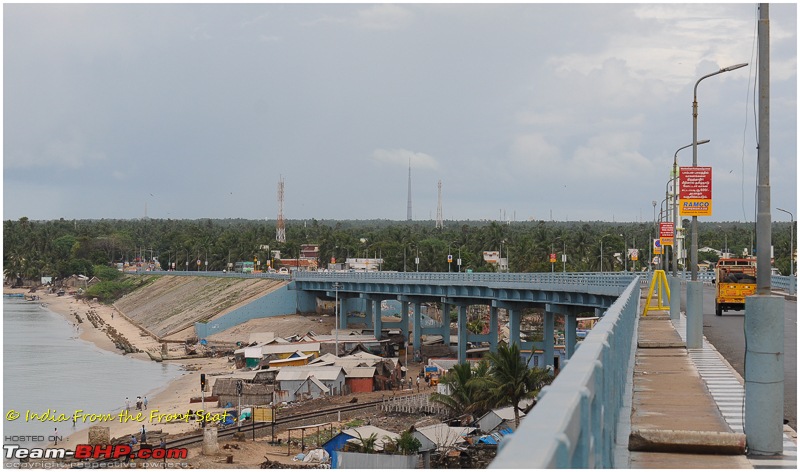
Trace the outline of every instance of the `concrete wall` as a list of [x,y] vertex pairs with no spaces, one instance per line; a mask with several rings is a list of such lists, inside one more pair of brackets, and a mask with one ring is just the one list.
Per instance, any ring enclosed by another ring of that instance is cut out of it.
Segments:
[[202,339],[245,322],[251,319],[300,313],[313,313],[316,309],[316,297],[310,293],[294,290],[289,291],[286,285],[259,298],[248,304],[206,323],[195,323],[195,328],[198,338]]

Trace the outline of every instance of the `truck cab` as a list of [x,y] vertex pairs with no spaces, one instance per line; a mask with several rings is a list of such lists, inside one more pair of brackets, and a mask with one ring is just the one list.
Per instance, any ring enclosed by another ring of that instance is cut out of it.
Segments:
[[716,290],[715,301],[715,314],[720,317],[724,311],[745,309],[745,298],[756,293],[756,260],[752,258],[724,258],[719,260],[715,269],[714,281]]

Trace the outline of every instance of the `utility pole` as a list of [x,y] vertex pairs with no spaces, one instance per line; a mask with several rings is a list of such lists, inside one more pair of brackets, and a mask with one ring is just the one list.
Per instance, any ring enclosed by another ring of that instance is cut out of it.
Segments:
[[746,443],[750,454],[767,455],[778,455],[783,453],[784,369],[784,298],[771,295],[771,221],[769,168],[770,148],[769,109],[770,91],[769,4],[763,3],[759,5],[758,38],[758,73],[759,107],[756,241],[757,251],[757,294],[746,298],[744,327],[745,335],[745,428],[747,432]]

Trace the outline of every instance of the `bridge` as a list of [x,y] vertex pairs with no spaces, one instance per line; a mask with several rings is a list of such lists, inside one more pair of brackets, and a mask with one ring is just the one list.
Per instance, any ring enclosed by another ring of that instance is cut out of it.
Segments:
[[[446,314],[451,306],[458,308],[458,359],[465,362],[467,343],[487,342],[493,350],[497,344],[497,309],[506,309],[509,316],[510,341],[520,343],[522,349],[542,350],[545,361],[553,358],[553,326],[556,315],[564,318],[566,360],[555,382],[542,392],[539,406],[528,415],[512,441],[500,451],[492,467],[509,468],[604,468],[625,467],[619,456],[620,426],[630,414],[631,388],[642,287],[647,287],[649,274],[613,273],[486,274],[481,273],[301,272],[293,273],[287,289],[297,295],[297,307],[310,308],[314,299],[332,299],[340,302],[342,316],[337,320],[340,329],[353,322],[368,324],[378,338],[383,328],[398,328],[408,337],[409,319],[413,322],[413,344],[416,350],[422,334],[438,334],[449,340],[449,318],[435,325],[423,324],[421,303],[440,302]],[[520,335],[520,313],[527,308],[544,309],[543,342],[522,342]],[[469,332],[466,325],[467,308],[473,305],[489,306],[492,327],[490,333],[480,335]],[[590,311],[602,318],[578,346],[576,337],[576,322],[578,315]],[[385,300],[397,300],[401,305],[400,321],[382,322],[381,303]],[[787,277],[775,282],[790,293],[796,293],[796,277]],[[361,310],[365,316],[347,315]],[[208,274],[188,273],[184,275],[214,275]],[[547,428],[535,427],[547,423]]]

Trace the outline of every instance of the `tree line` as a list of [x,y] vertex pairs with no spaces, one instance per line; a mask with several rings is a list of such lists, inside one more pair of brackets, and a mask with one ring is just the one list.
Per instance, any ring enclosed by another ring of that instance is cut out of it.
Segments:
[[[198,270],[221,271],[237,261],[259,261],[262,269],[274,250],[284,258],[297,258],[302,244],[314,244],[320,247],[320,268],[333,259],[340,263],[349,257],[383,258],[382,270],[436,272],[471,270],[477,272],[497,271],[497,267],[483,260],[483,251],[499,251],[508,260],[509,272],[600,271],[639,270],[647,264],[656,228],[652,222],[628,223],[531,221],[506,223],[494,221],[446,221],[444,228],[437,228],[434,221],[350,220],[345,221],[309,220],[286,221],[286,242],[276,242],[276,221],[232,219],[175,220],[167,219],[115,220],[59,220],[37,221],[24,218],[4,221],[4,275],[34,280],[42,276],[66,277],[74,274],[93,275],[94,266],[157,259],[164,268],[174,265],[177,270]],[[740,255],[755,248],[755,223],[716,223],[700,221],[698,235],[700,248],[706,246]],[[774,265],[786,275],[789,271],[790,223],[773,223]],[[638,262],[622,256],[633,248],[638,249]],[[702,253],[700,260],[713,259],[713,254]],[[550,254],[555,254],[555,263],[550,262]]]

